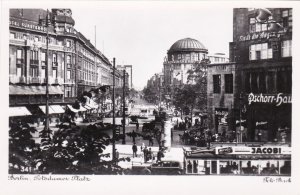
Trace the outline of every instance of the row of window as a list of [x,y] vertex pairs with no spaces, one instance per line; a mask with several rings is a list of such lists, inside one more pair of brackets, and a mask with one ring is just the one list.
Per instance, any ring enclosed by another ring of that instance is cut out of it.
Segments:
[[265,72],[261,71],[263,72],[247,72],[244,77],[245,81],[245,91],[248,93],[252,92],[253,93],[291,93],[292,89],[292,72],[290,71],[279,71],[275,72],[273,71]]
[[[261,43],[259,44],[254,44],[249,46],[249,60],[255,60],[268,59],[272,59],[273,57],[273,49],[271,45],[271,43]],[[292,40],[286,40],[281,42],[281,57],[291,57],[292,55]]]
[[[225,93],[230,94],[234,93],[233,92],[233,74],[226,74],[224,75],[225,87]],[[221,84],[222,79],[221,78],[221,74],[215,74],[217,75],[213,75],[213,93],[219,93],[217,94],[221,93],[221,89],[222,83]]]
[[206,58],[206,54],[202,53],[195,53],[193,54],[182,54],[172,55],[171,58],[172,56],[172,61],[178,60],[195,61],[199,61],[205,58]]
[[[39,60],[38,55],[39,52],[34,50],[31,50],[30,53],[30,59],[33,60]],[[23,50],[19,49],[17,51],[17,57],[16,55],[17,61],[17,62],[21,62],[20,60],[24,58],[23,55]],[[41,52],[41,57],[42,65],[45,65],[46,57],[46,52]],[[55,53],[52,54],[52,59],[53,65],[57,65],[57,54]],[[73,64],[71,59],[71,55],[67,55],[67,59],[66,57],[67,64]]]

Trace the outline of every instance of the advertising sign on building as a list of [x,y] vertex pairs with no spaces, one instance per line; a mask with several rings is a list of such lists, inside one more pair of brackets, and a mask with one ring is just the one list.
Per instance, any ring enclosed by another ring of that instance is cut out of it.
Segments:
[[287,104],[292,103],[292,99],[291,95],[285,95],[282,93],[267,95],[269,94],[256,94],[250,93],[248,96],[248,102],[250,106],[253,103],[265,103],[276,104],[276,106],[279,106],[283,104]]
[[215,153],[218,154],[262,154],[260,155],[269,154],[291,154],[291,148],[286,146],[271,146],[253,147],[240,147],[236,146],[238,147],[216,147],[215,149]]

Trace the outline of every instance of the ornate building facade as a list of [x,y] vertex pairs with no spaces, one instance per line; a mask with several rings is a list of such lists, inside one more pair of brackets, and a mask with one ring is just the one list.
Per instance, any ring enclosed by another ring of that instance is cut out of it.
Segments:
[[[47,16],[47,11],[42,9],[11,9],[10,14],[9,33],[10,31],[9,44],[9,78],[10,100],[9,98],[10,107],[35,107],[41,105],[45,105],[46,97],[45,93],[46,73],[46,60],[48,64],[49,92],[49,99],[50,105],[56,105],[58,106],[73,103],[77,97],[81,95],[84,91],[88,91],[93,88],[105,85],[112,85],[112,63],[98,50],[92,45],[88,39],[74,28],[75,22],[72,16],[72,11],[69,9],[52,9]],[[117,69],[116,74],[116,86],[122,86],[123,79],[121,73]],[[49,27],[45,27],[45,23],[40,22],[47,17],[49,18]],[[48,47],[48,56],[46,46],[47,34],[49,38]]]

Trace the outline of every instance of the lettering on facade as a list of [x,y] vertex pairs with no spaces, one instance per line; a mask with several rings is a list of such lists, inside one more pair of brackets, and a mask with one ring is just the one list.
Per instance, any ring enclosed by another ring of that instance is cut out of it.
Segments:
[[222,108],[215,108],[215,115],[223,116],[227,116],[228,114],[228,109]]
[[232,147],[225,147],[227,148],[222,148],[218,149],[218,154],[226,154],[234,152],[233,151]]
[[287,32],[287,29],[285,29],[279,32],[258,32],[250,34],[248,34],[244,36],[240,36],[238,39],[238,41],[247,41],[259,39],[263,39],[276,38],[280,38],[282,34]]
[[281,154],[281,148],[269,147],[262,147],[264,148],[258,147],[253,147],[251,153],[254,154]]
[[280,106],[281,104],[285,104],[292,103],[292,97],[289,95],[283,95],[283,93],[279,93],[276,95],[270,95],[256,94],[250,93],[248,96],[248,102],[250,106],[253,103],[274,103],[277,105],[275,106]]
[[13,26],[25,28],[35,30],[42,31],[46,31],[46,28],[42,26],[37,25],[23,22],[13,21],[15,20],[10,20],[10,25]]

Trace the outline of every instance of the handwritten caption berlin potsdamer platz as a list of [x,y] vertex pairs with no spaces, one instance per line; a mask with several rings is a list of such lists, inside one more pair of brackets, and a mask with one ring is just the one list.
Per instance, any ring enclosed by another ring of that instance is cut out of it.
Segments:
[[86,182],[91,181],[91,178],[90,178],[86,176],[80,176],[76,175],[70,176],[63,176],[45,175],[9,175],[8,178],[8,180],[19,181],[77,181]]

